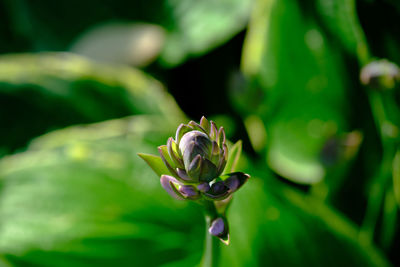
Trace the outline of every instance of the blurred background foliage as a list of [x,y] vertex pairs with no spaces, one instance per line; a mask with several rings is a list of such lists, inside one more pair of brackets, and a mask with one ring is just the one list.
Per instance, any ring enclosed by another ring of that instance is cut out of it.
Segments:
[[[239,167],[252,176],[248,184],[237,193],[228,214],[232,244],[221,249],[220,266],[388,266],[400,264],[399,250],[400,160],[399,144],[400,110],[399,69],[386,67],[385,62],[400,64],[400,2],[392,0],[320,0],[310,1],[278,0],[92,1],[56,1],[0,0],[0,185],[0,265],[10,266],[197,266],[203,254],[204,222],[201,211],[195,204],[173,200],[162,189],[157,178],[136,153],[157,153],[156,147],[166,142],[180,123],[199,119],[203,114],[224,126],[230,141],[243,140],[244,152]],[[376,67],[362,69],[370,62],[381,58],[388,59]]]

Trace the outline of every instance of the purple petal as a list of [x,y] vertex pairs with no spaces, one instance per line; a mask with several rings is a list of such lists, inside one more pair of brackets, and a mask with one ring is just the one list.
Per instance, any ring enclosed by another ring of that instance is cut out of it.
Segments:
[[175,183],[180,184],[178,180],[171,176],[167,175],[162,175],[160,179],[161,184],[164,189],[173,197],[180,200],[183,200],[184,198],[183,196],[177,193],[178,191],[174,185],[173,183]]
[[250,177],[248,174],[245,174],[240,172],[236,172],[234,173],[228,174],[226,175],[230,177],[225,180],[224,181],[225,185],[228,187],[230,192],[232,193],[238,190]]
[[209,183],[205,182],[206,183],[199,184],[197,187],[197,189],[201,191],[202,192],[206,192],[210,190],[210,186]]
[[185,198],[194,199],[198,198],[200,195],[199,193],[193,186],[189,185],[182,185],[181,187],[180,185],[179,191]]
[[184,180],[189,182],[191,180],[186,171],[182,169],[178,168],[176,169],[178,170],[176,170],[179,177],[183,179]]
[[207,198],[211,199],[212,200],[220,200],[224,199],[229,196],[230,192],[229,188],[225,185],[223,181],[218,181],[211,186],[211,188],[208,192],[204,192],[203,195]]
[[221,218],[216,218],[212,223],[209,229],[209,232],[210,234],[218,237],[224,234],[225,230],[225,224],[223,219]]

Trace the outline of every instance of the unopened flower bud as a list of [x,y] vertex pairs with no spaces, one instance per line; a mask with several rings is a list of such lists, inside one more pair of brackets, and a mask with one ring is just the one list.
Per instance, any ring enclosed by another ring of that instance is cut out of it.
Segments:
[[220,217],[216,218],[218,219],[213,220],[210,227],[209,228],[209,232],[210,234],[219,238],[227,245],[229,244],[229,232],[228,225],[226,220]]
[[384,90],[385,89],[393,89],[398,81],[400,80],[400,72],[399,67],[395,64],[385,59],[373,61],[362,68],[360,76],[360,79],[363,84],[369,86],[373,88]]

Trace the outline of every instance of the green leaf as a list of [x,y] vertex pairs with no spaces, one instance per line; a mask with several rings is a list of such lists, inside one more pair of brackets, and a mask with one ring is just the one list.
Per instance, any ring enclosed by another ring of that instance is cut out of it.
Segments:
[[[161,27],[157,25],[144,23],[129,23],[114,22],[110,23],[103,23],[90,29],[78,38],[74,43],[70,50],[75,53],[86,56],[94,60],[104,62],[124,64],[139,67],[143,67],[148,65],[155,60],[163,47],[165,36],[165,30]],[[146,45],[147,42],[152,45]]]
[[370,244],[365,244],[359,241],[357,226],[333,209],[316,199],[295,190],[271,177],[265,170],[254,167],[246,171],[252,174],[252,178],[235,194],[227,216],[230,228],[230,246],[222,246],[220,266],[360,266],[390,266],[380,251]]
[[157,175],[159,177],[164,174],[168,175],[172,175],[171,174],[168,169],[165,165],[160,157],[154,155],[142,153],[138,153],[138,156],[142,158],[152,169]]
[[171,15],[172,24],[168,28],[169,31],[167,35],[165,48],[161,55],[161,60],[164,65],[172,67],[183,62],[188,58],[201,55],[226,42],[246,27],[252,7],[253,0],[231,0],[217,1],[205,0],[201,1],[191,0],[182,1],[176,0],[167,0],[166,5]]
[[369,55],[366,39],[357,15],[356,4],[356,0],[318,0],[316,3],[317,13],[326,27],[342,44],[347,50],[349,52],[359,57],[360,61],[365,63],[368,61]]
[[1,55],[0,60],[0,96],[3,101],[1,106],[14,116],[12,120],[5,116],[0,117],[0,124],[9,131],[0,131],[0,155],[11,152],[18,148],[24,147],[28,141],[34,137],[55,129],[75,124],[95,122],[131,115],[142,114],[164,115],[167,121],[174,122],[182,120],[184,116],[171,96],[167,94],[159,82],[142,72],[127,66],[115,66],[96,63],[72,54],[62,53],[40,53],[36,54]]
[[[139,131],[143,118],[136,120],[130,118],[98,124],[75,127],[57,131],[44,137],[26,152],[3,158],[0,163],[0,252],[12,265],[71,266],[85,266],[89,265],[106,266],[141,266],[144,262],[148,266],[158,266],[177,261],[187,261],[190,267],[200,261],[204,226],[203,217],[198,206],[191,202],[174,200],[160,185],[151,169],[138,157],[137,153],[157,150],[154,142],[160,142],[168,137],[169,133],[156,127],[148,129],[144,133]],[[148,116],[148,124],[162,126],[158,121]],[[108,131],[104,129],[114,129],[113,135]],[[124,125],[132,127],[115,127]]]
[[[255,150],[262,154],[267,149],[266,155],[269,166],[280,175],[294,182],[302,184],[312,184],[320,182],[326,175],[325,165],[321,161],[321,151],[330,137],[349,131],[347,112],[350,106],[346,90],[347,83],[344,63],[337,47],[331,46],[322,30],[313,18],[304,16],[304,6],[294,1],[273,1],[261,0],[256,3],[243,49],[242,70],[248,83],[243,90],[232,91],[234,104],[240,109],[245,118],[252,118],[246,126],[249,130],[254,129],[261,134],[249,132],[249,136],[253,141],[257,139]],[[263,124],[267,131],[261,131]]]
[[[155,151],[155,145],[168,137],[170,133],[159,129],[168,129],[162,117],[158,121],[151,117],[136,117],[109,121],[98,124],[67,128],[46,135],[35,141],[27,152],[3,158],[0,163],[0,252],[11,265],[76,266],[98,265],[103,266],[140,266],[144,263],[148,266],[194,266],[200,262],[204,235],[204,219],[199,206],[189,201],[176,201],[165,192],[146,163],[138,157],[137,153]],[[230,245],[221,249],[221,266],[286,266],[296,264],[307,266],[343,265],[386,266],[386,262],[378,251],[369,244],[359,243],[355,226],[329,207],[282,184],[271,177],[263,165],[249,167],[246,171],[253,176],[243,187],[235,193],[227,216],[230,228]],[[147,121],[149,128],[145,131],[139,127]]]
[[229,173],[235,172],[236,171],[240,171],[237,169],[237,165],[239,161],[242,150],[242,142],[243,141],[239,140],[230,148],[229,153],[228,159],[224,170],[224,174]]

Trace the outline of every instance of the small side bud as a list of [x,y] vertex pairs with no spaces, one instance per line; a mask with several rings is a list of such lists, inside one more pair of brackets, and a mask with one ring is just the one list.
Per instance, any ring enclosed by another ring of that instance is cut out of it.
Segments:
[[218,237],[224,244],[229,245],[229,233],[227,221],[220,217],[212,221],[211,225],[209,228],[209,233],[214,236]]
[[385,59],[373,61],[362,68],[360,75],[360,79],[363,84],[371,87],[377,89],[383,90],[392,89],[396,86],[396,82],[400,81],[400,72],[399,67],[395,64]]

